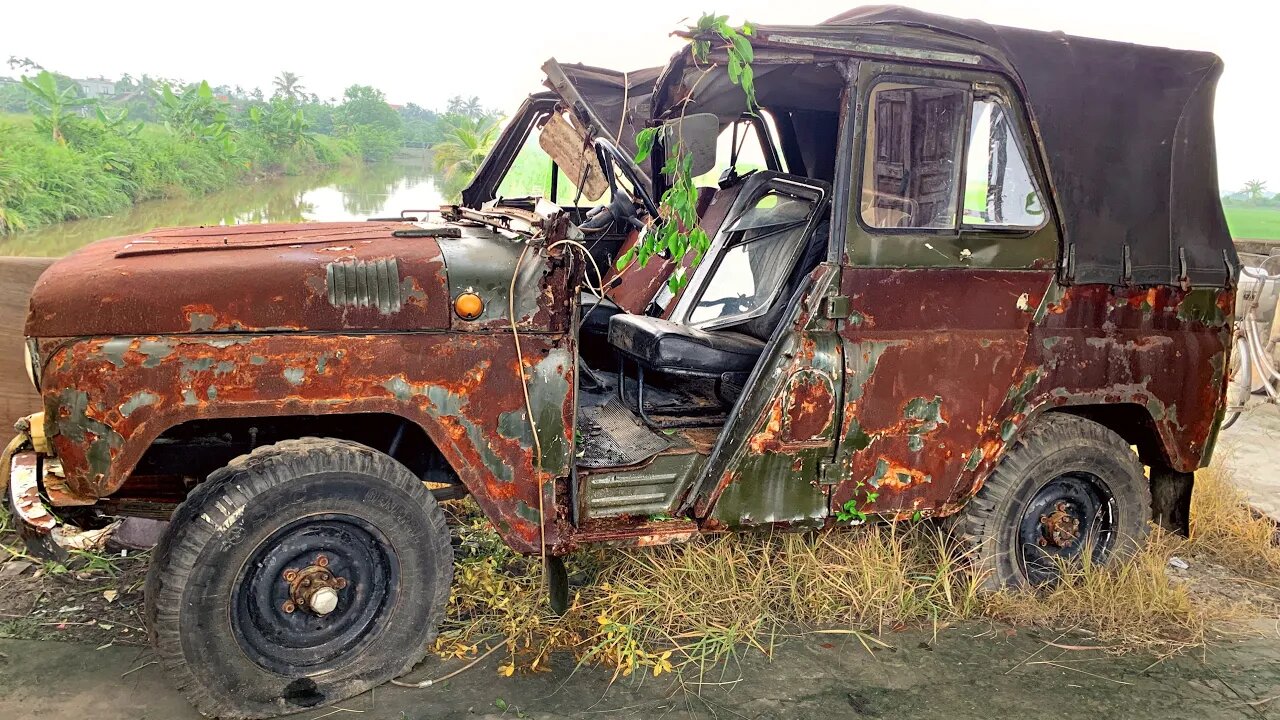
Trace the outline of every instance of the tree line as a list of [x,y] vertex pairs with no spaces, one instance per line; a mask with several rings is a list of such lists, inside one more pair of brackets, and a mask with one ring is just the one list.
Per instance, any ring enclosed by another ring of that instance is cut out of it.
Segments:
[[431,148],[437,170],[456,188],[469,178],[494,141],[501,118],[474,97],[453,97],[441,111],[410,103],[402,107],[389,105],[383,92],[371,85],[351,85],[340,98],[323,99],[308,91],[301,76],[286,70],[273,79],[270,97],[258,88],[183,82],[158,77],[122,75],[102,97],[91,97],[77,80],[46,69],[29,59],[10,57],[9,66],[22,74],[18,81],[0,82],[0,112],[22,114],[0,122],[0,234],[63,220],[109,214],[128,204],[154,198],[199,194],[226,187],[249,177],[301,173],[351,160],[374,162],[389,159],[401,146]]

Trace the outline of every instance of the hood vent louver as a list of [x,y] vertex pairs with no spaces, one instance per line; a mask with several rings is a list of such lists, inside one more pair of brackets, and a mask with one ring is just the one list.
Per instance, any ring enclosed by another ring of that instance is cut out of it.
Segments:
[[326,283],[329,302],[336,307],[376,307],[383,315],[400,311],[403,302],[398,263],[395,257],[369,261],[358,260],[334,262],[326,265]]

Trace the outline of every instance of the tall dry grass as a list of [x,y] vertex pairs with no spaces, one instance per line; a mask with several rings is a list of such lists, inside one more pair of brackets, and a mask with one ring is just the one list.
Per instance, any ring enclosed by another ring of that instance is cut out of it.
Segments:
[[1107,649],[1175,651],[1205,643],[1216,628],[1251,611],[1239,603],[1193,592],[1195,583],[1173,576],[1168,565],[1171,555],[1207,554],[1238,572],[1256,576],[1280,569],[1273,527],[1243,507],[1224,470],[1204,471],[1197,482],[1192,540],[1154,533],[1146,545],[1126,562],[1064,568],[1064,582],[1050,589],[984,593],[964,549],[933,524],[881,525],[805,534],[733,534],[698,539],[682,545],[641,549],[584,551],[569,560],[576,587],[571,609],[562,617],[551,615],[543,599],[536,562],[512,555],[483,520],[473,516],[465,528],[449,618],[437,649],[463,657],[494,641],[506,644],[503,673],[544,666],[551,651],[569,651],[583,663],[612,667],[617,674],[712,671],[747,650],[769,654],[780,640],[806,632],[852,633],[868,644],[896,629],[987,619],[1016,625],[1090,629]]

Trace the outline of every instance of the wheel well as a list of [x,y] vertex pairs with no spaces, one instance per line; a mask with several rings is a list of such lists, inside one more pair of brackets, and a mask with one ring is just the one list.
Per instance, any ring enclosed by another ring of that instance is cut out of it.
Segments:
[[1163,445],[1150,414],[1143,406],[1131,403],[1116,403],[1112,404],[1067,406],[1056,408],[1050,411],[1070,414],[1085,418],[1098,423],[1118,434],[1130,445],[1136,447],[1142,464],[1155,467],[1167,466],[1169,461]]
[[403,464],[424,481],[461,486],[461,481],[423,429],[415,423],[392,413],[347,414],[230,418],[190,421],[169,428],[151,444],[126,482],[113,497],[142,499],[162,503],[180,502],[191,488],[234,458],[261,446],[303,437],[325,437],[355,441],[385,453]]

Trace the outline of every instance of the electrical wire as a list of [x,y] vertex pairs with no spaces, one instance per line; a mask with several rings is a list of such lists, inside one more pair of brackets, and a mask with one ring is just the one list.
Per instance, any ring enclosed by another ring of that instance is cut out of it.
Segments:
[[521,266],[531,246],[538,236],[536,234],[527,240],[518,258],[510,281],[508,303],[509,318],[517,357],[517,368],[521,381],[521,386],[535,451],[535,461],[533,467],[537,488],[539,524],[539,549],[543,568],[542,583],[545,589],[546,581],[546,565],[545,514],[542,469],[542,449],[528,388],[528,378],[525,372],[515,309],[515,287]]
[[448,680],[475,666],[504,645],[506,643],[500,642],[490,648],[483,654],[479,656],[466,665],[439,678],[430,679],[416,683],[403,682],[397,679],[391,679],[391,684],[400,687],[416,689],[424,689]]

